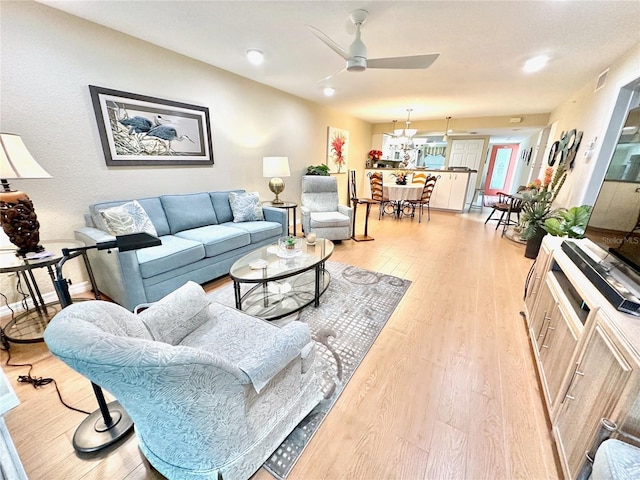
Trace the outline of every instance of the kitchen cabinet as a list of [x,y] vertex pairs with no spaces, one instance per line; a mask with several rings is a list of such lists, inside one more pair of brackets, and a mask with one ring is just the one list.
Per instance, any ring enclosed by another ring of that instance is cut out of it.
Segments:
[[430,207],[434,209],[439,209],[463,212],[466,201],[468,187],[471,173],[467,172],[443,172],[439,173],[440,177],[436,183],[430,202]]

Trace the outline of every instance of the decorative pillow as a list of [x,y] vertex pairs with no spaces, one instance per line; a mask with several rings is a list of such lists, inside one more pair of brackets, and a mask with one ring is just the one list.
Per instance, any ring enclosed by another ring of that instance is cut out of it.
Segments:
[[188,281],[185,285],[170,293],[158,301],[151,304],[149,308],[139,313],[138,318],[144,323],[154,340],[177,346],[186,336],[209,320],[209,301],[202,287],[193,281]]
[[233,222],[237,223],[251,221],[260,221],[264,220],[263,211],[260,202],[258,192],[247,192],[243,193],[229,192],[229,200],[233,215]]
[[109,231],[113,235],[118,235],[145,232],[157,237],[157,232],[148,215],[141,205],[136,200],[100,211],[100,213]]

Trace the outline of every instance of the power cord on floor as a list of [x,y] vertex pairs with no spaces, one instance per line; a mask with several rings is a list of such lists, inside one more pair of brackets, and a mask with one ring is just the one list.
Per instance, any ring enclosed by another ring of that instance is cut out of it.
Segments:
[[[92,413],[69,405],[63,399],[57,383],[54,378],[33,377],[31,373],[33,369],[33,365],[29,363],[20,364],[10,363],[11,359],[10,344],[3,329],[0,326],[0,350],[6,351],[8,357],[5,363],[6,366],[22,367],[30,367],[26,375],[18,375],[17,380],[20,383],[30,383],[35,389],[53,383],[55,387],[60,402],[68,409],[89,415]],[[14,318],[15,314],[14,310],[9,306],[7,297],[0,291],[0,295],[4,298],[5,305],[11,312],[12,319]]]

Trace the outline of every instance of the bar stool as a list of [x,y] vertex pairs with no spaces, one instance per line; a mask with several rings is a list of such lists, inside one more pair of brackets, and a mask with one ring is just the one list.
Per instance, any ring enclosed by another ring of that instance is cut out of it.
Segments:
[[[472,208],[476,209],[480,209],[481,213],[483,212],[484,194],[484,188],[476,188],[472,199],[468,209],[468,212],[470,212]],[[478,199],[478,197],[482,197],[479,205],[474,204]]]

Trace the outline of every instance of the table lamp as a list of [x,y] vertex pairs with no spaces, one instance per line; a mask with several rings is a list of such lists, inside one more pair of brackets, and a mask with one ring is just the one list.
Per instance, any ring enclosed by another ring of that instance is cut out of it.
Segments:
[[284,190],[285,184],[281,177],[286,177],[290,176],[290,171],[288,157],[263,157],[263,177],[272,177],[269,183],[270,190],[275,194],[275,198],[272,202],[272,204],[283,204],[284,202],[280,200],[278,195]]
[[39,252],[45,250],[39,243],[39,225],[33,204],[27,195],[23,191],[11,190],[8,179],[19,179],[52,178],[49,174],[42,168],[30,154],[19,135],[7,133],[0,133],[0,178],[2,189],[0,193],[0,222],[5,233],[11,242],[18,247],[17,253],[22,256],[30,252]]

